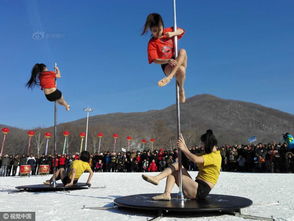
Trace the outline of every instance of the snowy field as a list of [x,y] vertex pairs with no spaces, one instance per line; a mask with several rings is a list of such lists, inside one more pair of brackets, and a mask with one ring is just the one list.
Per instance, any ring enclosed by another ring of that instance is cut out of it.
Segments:
[[[48,176],[16,177],[0,177],[0,212],[19,211],[32,211],[36,212],[36,220],[72,221],[111,220],[117,220],[121,221],[126,220],[147,220],[153,218],[153,215],[140,214],[133,212],[128,212],[117,209],[104,210],[82,209],[84,205],[87,207],[103,207],[112,206],[115,198],[128,195],[147,193],[161,193],[164,189],[165,181],[162,181],[159,186],[154,186],[142,180],[141,173],[95,173],[92,182],[93,189],[82,190],[66,192],[57,192],[37,193],[21,192],[17,193],[13,192],[16,185],[39,184],[50,177]],[[294,174],[260,174],[238,173],[232,173],[222,172],[216,187],[210,192],[216,194],[223,194],[240,196],[248,198],[253,201],[253,205],[240,211],[244,214],[266,217],[272,217],[276,220],[283,220],[294,221]],[[165,217],[160,220],[245,220],[244,218],[229,216],[231,215],[221,215],[221,216],[181,218]],[[80,179],[81,183],[86,181],[87,175],[84,174]],[[190,172],[193,178],[196,176],[197,172]],[[176,187],[173,192],[179,192]],[[106,188],[94,188],[104,186]]]

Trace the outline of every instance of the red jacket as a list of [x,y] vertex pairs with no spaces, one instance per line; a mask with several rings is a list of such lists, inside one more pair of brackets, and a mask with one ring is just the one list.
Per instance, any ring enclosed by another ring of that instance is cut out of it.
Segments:
[[163,159],[165,155],[166,154],[162,151],[161,150],[158,154],[158,159],[159,161],[163,160]]
[[137,156],[136,159],[138,162],[138,163],[141,162],[141,156]]
[[158,170],[156,163],[155,162],[151,162],[148,168],[148,171],[151,172],[157,172],[157,168]]
[[63,165],[61,166],[65,165],[66,159],[65,157],[60,157],[59,160],[59,165]]
[[[59,163],[59,162],[58,158],[53,158],[52,161],[52,166],[55,167],[53,166],[58,167]],[[55,163],[55,164],[54,165],[54,163]]]

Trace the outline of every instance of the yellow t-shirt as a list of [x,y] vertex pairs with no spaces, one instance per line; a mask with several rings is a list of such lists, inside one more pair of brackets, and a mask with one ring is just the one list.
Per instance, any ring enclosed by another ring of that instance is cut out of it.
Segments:
[[79,179],[80,177],[84,172],[85,171],[89,171],[91,170],[90,166],[88,162],[85,162],[81,160],[74,160],[71,165],[69,177],[71,177],[72,173],[72,171],[73,167],[76,171],[76,173],[74,179]]
[[199,172],[196,178],[196,179],[199,178],[205,181],[209,182],[213,184],[216,184],[220,173],[222,158],[219,150],[208,154],[206,154],[202,156],[204,159],[204,163],[202,164],[197,164],[198,168],[199,168]]

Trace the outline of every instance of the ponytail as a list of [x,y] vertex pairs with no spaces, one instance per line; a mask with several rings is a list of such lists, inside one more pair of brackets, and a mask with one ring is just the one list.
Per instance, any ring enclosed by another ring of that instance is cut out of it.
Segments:
[[26,87],[31,88],[35,87],[34,86],[39,84],[37,80],[37,76],[46,68],[46,65],[41,63],[42,64],[37,64],[39,63],[35,64],[31,72],[31,76],[29,81],[27,82]]
[[212,130],[210,129],[208,129],[205,134],[204,133],[201,137],[201,140],[204,144],[205,153],[207,154],[212,152],[213,147],[217,145],[217,140],[214,135]]

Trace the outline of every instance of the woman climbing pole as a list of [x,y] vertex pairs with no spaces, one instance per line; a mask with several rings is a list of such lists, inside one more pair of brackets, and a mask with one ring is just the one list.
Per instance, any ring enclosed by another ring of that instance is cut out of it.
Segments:
[[166,76],[158,82],[158,86],[162,87],[169,83],[171,79],[175,76],[179,87],[180,102],[185,103],[185,96],[184,83],[186,75],[187,61],[187,54],[185,49],[180,49],[176,59],[175,56],[174,36],[178,36],[179,40],[184,34],[184,30],[178,27],[176,31],[172,28],[174,27],[164,28],[164,23],[161,15],[154,13],[148,15],[146,20],[142,34],[143,35],[148,32],[149,29],[152,34],[152,38],[149,40],[148,47],[148,59],[149,63],[153,63],[160,64],[163,71]]
[[45,64],[37,64],[39,63],[35,64],[32,70],[30,79],[27,83],[26,85],[28,88],[32,88],[36,85],[40,85],[41,89],[42,90],[43,90],[46,97],[49,101],[53,102],[57,101],[60,105],[63,105],[66,109],[68,111],[70,110],[70,106],[64,99],[61,91],[57,89],[56,82],[56,78],[60,78],[61,74],[59,68],[55,65],[54,70],[55,68],[55,72],[53,71],[48,71],[48,70]]
[[[205,199],[218,180],[220,173],[222,158],[217,146],[217,140],[214,135],[212,130],[208,129],[206,133],[201,136],[201,141],[205,151],[205,155],[198,155],[191,153],[186,144],[182,134],[179,138],[177,143],[178,147],[185,155],[192,162],[197,164],[199,171],[197,176],[194,181],[188,172],[188,164],[183,164],[184,167],[182,168],[183,174],[183,191],[186,198],[191,199]],[[179,185],[178,180],[178,173],[179,167],[177,161],[159,174],[155,176],[152,176],[143,174],[142,177],[146,181],[157,186],[162,179],[166,178],[166,184],[164,193],[156,196],[152,197],[153,200],[171,200],[171,193],[173,188],[175,184]]]

